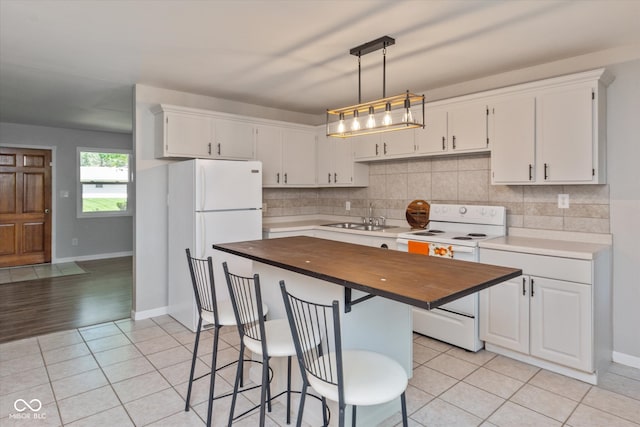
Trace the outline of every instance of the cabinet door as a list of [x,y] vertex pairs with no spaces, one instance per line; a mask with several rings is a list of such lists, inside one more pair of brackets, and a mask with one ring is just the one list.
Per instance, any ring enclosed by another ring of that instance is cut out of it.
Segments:
[[[319,136],[316,148],[317,166],[317,184],[323,186],[332,184],[333,182],[335,170],[334,163],[334,156],[335,138],[327,137],[324,135]],[[343,141],[336,141],[339,143]]]
[[382,155],[380,134],[374,134],[370,135],[364,135],[352,138],[355,159],[363,160],[379,158]]
[[309,130],[309,132],[287,129],[283,129],[283,147],[282,151],[283,159],[283,177],[285,185],[315,185],[316,181],[315,134]]
[[227,120],[216,119],[214,122],[215,140],[215,153],[216,157],[228,159],[237,159],[248,160],[253,158],[254,144],[254,128],[251,124]]
[[499,102],[490,107],[493,132],[491,140],[491,160],[492,182],[496,184],[505,183],[525,183],[535,180],[535,99],[532,95],[527,97],[510,99]]
[[[354,158],[352,146],[352,142],[349,140],[335,140],[333,153],[334,171],[333,180],[334,184],[341,185],[348,185],[353,183],[354,177]],[[367,167],[364,165],[357,165],[361,167]]]
[[432,108],[425,106],[425,128],[416,130],[415,133],[417,152],[422,153],[445,153],[448,147],[447,111],[443,108]]
[[593,372],[592,347],[592,333],[591,286],[589,285],[531,276],[530,290],[531,355],[574,368],[589,372]]
[[518,352],[529,353],[529,276],[521,276],[488,288],[480,292],[480,339],[492,344],[498,345]]
[[165,138],[165,153],[170,156],[181,156],[195,158],[211,158],[213,153],[212,140],[212,119],[203,116],[177,113],[166,113],[164,126]]
[[263,186],[271,186],[283,184],[282,171],[282,137],[280,128],[268,126],[259,126],[256,130],[256,159],[261,161],[263,165]]
[[541,156],[541,163],[538,167],[541,171],[541,175],[546,182],[586,182],[593,181],[593,110],[592,89],[590,85],[581,85],[577,87],[572,87],[541,94],[539,98],[538,108],[539,126],[539,138],[538,143]]
[[450,151],[457,152],[472,151],[487,148],[487,107],[485,103],[464,103],[464,105],[450,107],[448,113],[448,133],[450,141]]
[[414,129],[408,129],[410,130],[393,131],[380,134],[381,140],[382,154],[385,156],[394,156],[414,153],[415,144],[414,137]]

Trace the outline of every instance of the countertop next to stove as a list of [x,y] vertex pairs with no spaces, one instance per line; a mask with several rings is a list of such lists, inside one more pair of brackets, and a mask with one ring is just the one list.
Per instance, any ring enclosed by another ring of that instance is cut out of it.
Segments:
[[532,254],[577,259],[592,260],[597,258],[598,254],[611,248],[609,244],[596,243],[556,239],[544,238],[537,238],[522,236],[507,235],[507,236],[500,237],[484,240],[479,243],[480,248],[491,249]]

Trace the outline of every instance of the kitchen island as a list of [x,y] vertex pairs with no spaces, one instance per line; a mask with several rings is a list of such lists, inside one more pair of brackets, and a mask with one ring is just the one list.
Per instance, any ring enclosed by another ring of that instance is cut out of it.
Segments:
[[[397,360],[407,371],[408,376],[412,377],[412,321],[411,306],[430,309],[520,275],[522,270],[420,255],[303,236],[213,245],[213,249],[254,260],[254,272],[260,275],[262,296],[272,318],[286,318],[278,282],[284,280],[289,291],[296,296],[317,302],[328,303],[336,299],[340,302],[343,348],[357,348],[380,352]],[[358,408],[358,424],[371,426],[377,424],[399,410],[400,402],[391,402],[385,405]]]

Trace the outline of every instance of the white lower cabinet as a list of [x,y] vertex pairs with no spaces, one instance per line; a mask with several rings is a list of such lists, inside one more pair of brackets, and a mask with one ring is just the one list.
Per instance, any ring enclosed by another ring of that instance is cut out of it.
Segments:
[[525,274],[500,284],[488,288],[480,292],[480,337],[488,350],[515,358],[596,384],[598,368],[611,359],[610,290],[608,270],[609,254],[598,260],[575,259],[480,248],[480,262],[490,264],[521,268]]
[[481,292],[480,301],[480,338],[485,341],[509,349],[581,370],[593,371],[593,361],[590,350],[592,346],[592,330],[591,289],[591,285],[524,275]]

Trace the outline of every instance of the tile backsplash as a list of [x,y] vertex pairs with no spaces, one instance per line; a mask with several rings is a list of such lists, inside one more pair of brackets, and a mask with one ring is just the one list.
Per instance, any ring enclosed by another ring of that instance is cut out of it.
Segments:
[[[538,229],[595,233],[610,233],[609,198],[609,185],[494,186],[490,184],[490,155],[482,154],[375,162],[370,164],[369,187],[363,188],[263,189],[263,198],[268,207],[265,217],[297,215],[330,214],[360,217],[368,214],[368,206],[372,203],[374,215],[396,220],[405,220],[405,208],[412,200],[422,199],[432,203],[444,203],[501,205],[507,207],[507,226]],[[569,194],[570,208],[560,209],[557,202],[558,194]],[[345,211],[345,201],[350,201],[351,211]]]

